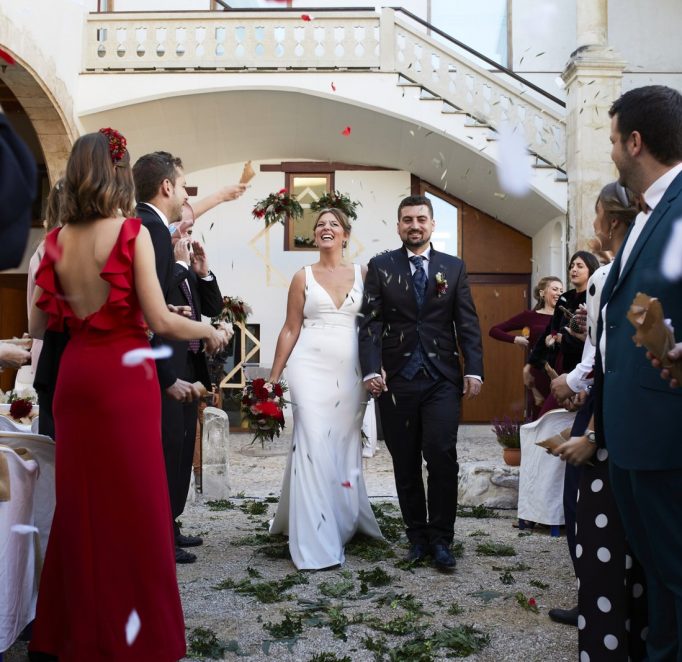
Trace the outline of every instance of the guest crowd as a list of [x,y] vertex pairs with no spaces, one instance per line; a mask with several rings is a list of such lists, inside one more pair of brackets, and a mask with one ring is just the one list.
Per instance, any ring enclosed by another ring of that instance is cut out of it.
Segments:
[[[201,321],[221,314],[223,296],[202,244],[190,233],[197,216],[246,192],[246,183],[227,186],[190,207],[181,158],[160,150],[131,161],[124,135],[110,128],[80,137],[48,199],[45,238],[30,262],[29,295],[31,351],[18,344],[0,343],[0,367],[30,365],[40,405],[40,432],[56,441],[56,504],[29,647],[34,660],[178,660],[185,655],[184,625],[174,563],[195,563],[202,538],[183,534],[179,522],[189,490],[200,400],[212,392],[206,357],[224,348],[234,333],[229,325]],[[667,86],[649,86],[628,91],[611,105],[611,154],[619,180],[605,184],[595,202],[594,243],[570,257],[565,290],[563,274],[541,277],[534,290],[536,306],[490,328],[490,335],[525,352],[522,380],[527,394],[519,418],[527,422],[549,420],[559,408],[575,412],[571,429],[547,451],[564,461],[563,503],[567,542],[578,585],[578,606],[549,610],[553,620],[578,627],[579,660],[682,660],[682,493],[681,342],[657,353],[633,343],[634,324],[648,329],[647,307],[630,308],[639,292],[656,300],[678,337],[682,326],[682,281],[666,277],[660,263],[682,214],[682,95]],[[429,197],[408,196],[398,204],[396,228],[401,247],[375,256],[367,266],[350,264],[344,255],[352,227],[342,209],[321,209],[313,229],[319,260],[294,274],[267,389],[275,389],[287,368],[294,408],[294,430],[279,506],[270,532],[287,534],[293,562],[299,569],[322,569],[344,564],[344,546],[357,531],[380,538],[362,476],[360,425],[368,397],[375,398],[391,460],[412,563],[430,561],[440,572],[453,573],[457,565],[451,549],[457,508],[457,433],[461,398],[475,398],[483,388],[484,366],[479,322],[463,262],[430,244],[436,223]],[[6,211],[0,230],[0,268],[15,266],[25,240],[35,175],[33,160],[0,113],[0,207]],[[125,633],[132,618],[143,624],[132,640]]]

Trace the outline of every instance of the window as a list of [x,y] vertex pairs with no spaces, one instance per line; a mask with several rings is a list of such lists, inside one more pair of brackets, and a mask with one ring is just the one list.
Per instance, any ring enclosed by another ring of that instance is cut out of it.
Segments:
[[[436,27],[503,66],[508,66],[508,0],[486,0],[486,2],[467,2],[448,0],[429,0],[429,22]],[[433,35],[435,39],[442,40],[438,35]]]
[[461,211],[459,201],[452,197],[422,182],[421,188],[422,194],[430,200],[433,207],[433,216],[436,224],[431,241],[436,250],[448,253],[457,256],[461,255],[460,227]]
[[303,217],[298,219],[287,219],[285,231],[285,250],[316,250],[314,244],[313,223],[318,213],[310,209],[310,205],[318,200],[323,195],[333,190],[334,183],[333,173],[286,173],[287,188],[297,199],[304,211]]

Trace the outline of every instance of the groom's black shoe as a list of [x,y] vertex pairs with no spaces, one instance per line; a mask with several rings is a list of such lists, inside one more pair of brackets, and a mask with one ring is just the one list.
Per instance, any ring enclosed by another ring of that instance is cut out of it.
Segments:
[[203,544],[203,539],[198,536],[185,535],[178,533],[175,537],[175,545],[182,548],[199,546]]
[[197,558],[195,554],[188,552],[181,548],[176,546],[175,549],[175,557],[176,563],[186,564],[195,562]]
[[578,622],[579,610],[577,606],[571,609],[562,609],[558,608],[550,609],[548,613],[550,619],[556,622],[564,624],[576,626],[577,628]]
[[416,543],[411,545],[409,550],[407,554],[404,559],[407,562],[411,563],[415,563],[419,562],[423,560],[428,556],[429,552],[428,546],[424,544]]
[[456,561],[447,545],[440,543],[436,543],[431,546],[431,555],[435,566],[440,570],[449,571],[454,569],[456,565]]

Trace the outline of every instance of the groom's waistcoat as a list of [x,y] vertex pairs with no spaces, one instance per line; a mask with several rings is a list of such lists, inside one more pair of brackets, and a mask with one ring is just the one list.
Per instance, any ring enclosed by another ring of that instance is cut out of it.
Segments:
[[389,378],[401,372],[419,343],[433,368],[448,380],[459,383],[462,378],[460,351],[463,356],[466,374],[483,375],[482,349],[478,319],[469,288],[464,263],[458,258],[432,249],[428,263],[427,284],[423,305],[418,307],[409,262],[405,248],[375,256],[368,265],[359,336],[360,358],[363,375],[380,372],[381,366],[385,369]]

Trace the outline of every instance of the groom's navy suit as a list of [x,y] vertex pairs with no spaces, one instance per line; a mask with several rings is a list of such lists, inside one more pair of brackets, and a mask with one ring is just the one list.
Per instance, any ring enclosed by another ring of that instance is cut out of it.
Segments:
[[598,336],[606,335],[605,355],[606,363],[603,372],[601,352],[597,354],[595,380],[603,381],[603,400],[602,415],[595,423],[603,429],[611,468],[613,489],[629,542],[646,571],[649,596],[650,623],[647,645],[652,660],[682,660],[682,484],[682,388],[671,389],[645,357],[645,348],[634,346],[634,328],[625,316],[638,291],[660,299],[665,316],[671,320],[679,342],[682,331],[682,280],[670,281],[663,276],[661,269],[662,255],[670,239],[674,223],[682,218],[682,173],[669,186],[647,220],[621,272],[623,249],[617,256],[603,289],[601,306],[607,305],[605,318],[599,317]]
[[[406,249],[402,248],[376,256],[369,263],[359,333],[360,360],[363,376],[386,371],[388,390],[378,400],[382,424],[387,445],[392,456],[399,500],[409,540],[414,544],[451,544],[457,505],[457,480],[458,468],[456,446],[460,402],[463,385],[460,351],[464,359],[465,374],[483,377],[482,346],[478,319],[469,288],[464,264],[459,258],[431,249],[427,270],[427,280],[423,303],[419,305]],[[408,377],[411,358],[419,343],[425,366],[412,377]],[[428,497],[425,498],[422,476],[422,454],[428,465]],[[440,274],[447,284],[439,289],[435,274]]]

